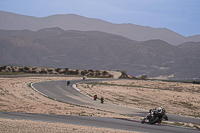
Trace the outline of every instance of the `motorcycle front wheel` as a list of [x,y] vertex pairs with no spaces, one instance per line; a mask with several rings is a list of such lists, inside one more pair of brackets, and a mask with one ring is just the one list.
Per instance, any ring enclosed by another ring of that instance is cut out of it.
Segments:
[[141,124],[144,124],[146,119],[145,117],[141,122]]

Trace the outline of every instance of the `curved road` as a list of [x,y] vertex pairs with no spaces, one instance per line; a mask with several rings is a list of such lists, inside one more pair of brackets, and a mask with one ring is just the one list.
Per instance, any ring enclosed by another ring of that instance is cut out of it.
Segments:
[[[99,100],[95,101],[94,102],[93,98],[89,97],[77,92],[76,90],[72,88],[72,84],[78,83],[81,82],[103,81],[108,80],[114,80],[112,79],[89,79],[85,80],[71,80],[69,86],[67,86],[67,81],[53,81],[34,83],[32,86],[42,93],[45,94],[50,97],[55,99],[69,103],[85,106],[103,110],[105,110],[118,113],[131,115],[143,117],[146,116],[146,115],[148,111],[131,107],[127,107],[109,103],[105,102],[104,104],[101,104]],[[169,121],[181,122],[192,123],[200,123],[200,119],[188,117],[181,116],[169,114],[168,113]]]
[[[176,127],[171,126],[157,125],[141,124],[140,122],[123,119],[99,117],[80,116],[58,115],[37,114],[19,113],[4,112],[0,112],[0,117],[5,118],[21,119],[36,120],[52,122],[67,123],[72,124],[92,126],[110,128],[125,130],[143,132],[149,132],[168,133],[166,132],[186,133],[190,132],[191,133],[196,133],[200,131],[186,128]],[[78,82],[87,82],[96,81],[109,80],[107,79],[88,79],[86,80],[70,80],[71,83],[68,87],[66,81],[53,81],[34,83],[33,86],[35,88],[42,93],[52,98],[66,102],[99,109],[104,110],[120,113],[132,115],[140,116],[144,117],[146,115],[147,111],[139,109],[127,107],[111,104],[106,102],[103,104],[100,103],[100,101],[95,101],[90,97],[84,95],[73,89],[71,85]],[[200,123],[200,119],[191,118],[187,117],[183,117],[175,115],[172,115],[168,114],[170,122],[171,121],[181,121],[195,123]]]

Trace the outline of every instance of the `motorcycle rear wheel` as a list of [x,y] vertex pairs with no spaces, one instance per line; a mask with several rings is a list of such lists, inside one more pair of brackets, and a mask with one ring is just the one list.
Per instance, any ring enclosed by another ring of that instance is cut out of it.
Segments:
[[159,121],[159,117],[156,117],[154,120],[149,122],[150,124],[154,124],[158,122]]

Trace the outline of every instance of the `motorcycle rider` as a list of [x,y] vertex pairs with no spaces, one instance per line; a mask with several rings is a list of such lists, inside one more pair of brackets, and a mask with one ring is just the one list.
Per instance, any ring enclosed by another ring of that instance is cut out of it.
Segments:
[[165,113],[165,110],[163,106],[159,107],[154,109],[157,111],[159,112],[157,113]]
[[97,98],[97,95],[94,95],[94,100],[98,99]]
[[156,123],[160,124],[164,117],[165,120],[168,120],[168,118],[166,114],[165,115],[165,110],[163,106],[160,107],[152,109],[151,108],[146,116],[146,118],[145,118],[141,121],[142,125],[144,123],[154,124]]
[[165,108],[162,106],[160,107],[164,113],[166,112]]
[[162,116],[158,123],[160,124],[161,123],[163,119],[168,120],[168,118],[165,112],[166,112],[165,108],[162,106],[157,108],[158,113]]
[[70,81],[67,81],[67,87],[70,83]]
[[101,96],[101,102],[103,105],[104,100],[103,96],[102,98]]
[[168,116],[166,115],[166,111],[164,107],[162,106],[161,105],[163,116],[163,118],[166,120],[168,120]]

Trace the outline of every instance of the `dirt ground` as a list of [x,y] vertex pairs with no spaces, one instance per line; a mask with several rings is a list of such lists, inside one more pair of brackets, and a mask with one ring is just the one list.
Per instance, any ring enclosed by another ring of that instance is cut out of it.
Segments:
[[22,78],[0,78],[0,93],[1,97],[0,98],[0,111],[9,112],[17,112],[32,113],[49,114],[70,115],[94,116],[109,117],[121,117],[121,115],[113,113],[100,111],[98,110],[87,108],[60,102],[47,98],[41,95],[30,87],[30,83],[37,82],[45,81],[58,80],[67,80],[76,79],[80,79],[82,78],[72,77],[26,77]]
[[[70,115],[90,116],[105,117],[131,118],[129,117],[114,113],[102,111],[94,109],[87,108],[60,102],[47,98],[41,95],[30,87],[30,83],[36,82],[56,80],[64,80],[81,79],[83,78],[73,77],[23,77],[21,78],[0,78],[0,111],[3,112],[15,112],[34,113],[47,114]],[[25,121],[20,120],[17,123],[21,122],[21,124],[25,126],[18,126],[15,124],[16,120],[2,119],[0,119],[0,132],[10,132],[14,131],[19,132],[26,132],[28,128],[32,129],[34,126],[36,122],[32,122],[32,126],[28,126]],[[123,132],[125,131],[121,131],[109,129],[105,129],[92,127],[63,124],[66,126],[60,126],[63,127],[67,126],[67,128],[61,128],[66,132],[71,132],[73,129],[73,132],[109,132]],[[41,129],[41,127],[40,126],[36,126],[37,130],[43,132],[47,130],[48,130],[49,126],[42,126],[46,129]],[[10,124],[10,128],[6,128],[9,126],[4,123],[8,123]],[[51,124],[50,122],[51,127],[53,125],[60,125],[58,124]],[[53,133],[56,130],[52,130]],[[60,131],[59,129],[57,132]],[[130,117],[133,118],[135,117]]]
[[[161,105],[165,107],[168,113],[191,116],[196,117],[200,117],[200,94],[200,85],[194,84],[179,83],[163,82],[152,81],[130,80],[118,80],[116,81],[108,81],[97,83],[79,84],[78,87],[82,92],[86,94],[91,95],[97,94],[99,97],[103,96],[106,102],[109,102],[117,104],[145,109],[155,108]],[[65,80],[80,79],[80,77],[22,77],[20,78],[0,78],[0,111],[9,112],[39,113],[44,114],[76,115],[88,116],[111,117],[115,117],[135,119],[135,118],[114,113],[102,111],[94,109],[86,108],[56,101],[45,97],[41,95],[37,92],[30,88],[30,83],[43,81],[60,80]],[[92,127],[63,124],[68,128],[62,128],[63,123],[60,127],[55,125],[55,129],[60,128],[65,132],[71,132],[72,130],[78,132],[120,132],[110,129],[105,129]],[[15,130],[20,129],[16,132],[26,132],[25,128],[32,128],[31,126],[25,125],[21,128],[15,125],[16,120],[0,119],[1,129],[0,127],[0,132],[13,132],[9,129]],[[43,127],[46,129],[43,129],[39,126],[34,129],[43,130],[47,130],[49,126]],[[23,124],[28,123],[21,120],[17,121]],[[10,128],[7,128],[6,122],[10,124]],[[32,122],[33,126],[38,122]],[[53,124],[52,122],[47,124]]]
[[98,97],[104,96],[105,101],[125,106],[135,107],[137,108],[149,110],[150,109],[162,106],[164,106],[167,112],[168,113],[181,115],[188,116],[196,117],[200,118],[200,85],[198,84],[185,83],[171,82],[149,81],[139,80],[118,80],[114,81],[105,81],[98,83],[79,84],[78,87],[82,92],[88,95],[93,95],[97,93]]
[[136,132],[127,131],[121,130],[117,130],[101,128],[84,126],[67,124],[56,123],[42,122],[34,121],[20,120],[16,120],[4,119],[0,118],[0,133],[95,133],[93,132],[98,133],[138,133]]

